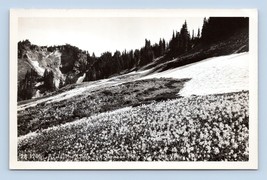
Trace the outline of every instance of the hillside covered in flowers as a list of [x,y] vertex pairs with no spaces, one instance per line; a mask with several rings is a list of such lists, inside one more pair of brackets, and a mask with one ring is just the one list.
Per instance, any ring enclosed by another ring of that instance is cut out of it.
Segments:
[[[251,54],[249,48],[248,17],[212,17],[204,19],[201,34],[199,29],[197,37],[188,32],[186,20],[179,32],[174,32],[172,37],[168,42],[161,38],[159,43],[152,44],[149,40],[145,39],[145,46],[140,49],[113,53],[105,52],[99,58],[70,45],[45,47],[36,46],[27,41],[19,42],[18,55],[20,64],[19,68],[21,76],[18,83],[17,118],[15,123],[17,127],[17,161],[50,161],[54,162],[107,161],[153,161],[157,162],[166,161],[193,161],[225,161],[238,162],[249,161],[250,157],[249,135],[250,129],[250,113],[249,101],[254,97],[251,91],[250,76]],[[31,71],[27,70],[26,62],[31,65]],[[43,56],[33,56],[37,52]],[[57,61],[53,60],[56,56]]]
[[249,123],[248,92],[243,92],[203,96],[195,96],[145,105],[125,108],[111,112],[101,113],[75,122],[49,128],[38,133],[34,133],[19,137],[18,150],[18,159],[21,161],[248,161],[249,157],[249,139],[248,135],[249,129]]

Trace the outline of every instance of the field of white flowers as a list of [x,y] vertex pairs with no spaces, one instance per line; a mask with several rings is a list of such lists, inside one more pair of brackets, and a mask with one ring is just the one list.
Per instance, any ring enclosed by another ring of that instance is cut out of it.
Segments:
[[248,161],[249,157],[249,106],[248,108],[249,95],[248,91],[214,95],[194,96],[143,105],[135,107],[129,107],[110,112],[106,112],[93,115],[74,122],[56,126],[30,134],[25,135],[18,138],[18,160],[21,161]]

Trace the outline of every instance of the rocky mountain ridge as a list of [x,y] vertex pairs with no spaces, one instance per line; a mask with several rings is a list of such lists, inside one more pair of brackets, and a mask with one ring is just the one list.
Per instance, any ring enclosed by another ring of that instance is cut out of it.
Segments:
[[84,81],[93,81],[107,78],[134,71],[145,69],[153,69],[149,72],[154,72],[163,71],[202,60],[206,58],[230,54],[238,52],[245,52],[249,50],[248,25],[248,18],[241,17],[233,18],[211,18],[207,19],[205,17],[201,33],[196,36],[190,34],[187,28],[187,22],[184,23],[180,31],[173,32],[172,38],[167,43],[164,39],[160,39],[158,43],[152,44],[149,40],[145,39],[145,45],[139,49],[124,51],[123,52],[117,51],[113,53],[109,52],[103,52],[100,57],[96,57],[93,52],[90,56],[89,51],[85,51],[69,44],[54,46],[38,46],[33,44],[28,40],[18,42],[18,101],[29,99],[49,94],[69,84],[81,83]]

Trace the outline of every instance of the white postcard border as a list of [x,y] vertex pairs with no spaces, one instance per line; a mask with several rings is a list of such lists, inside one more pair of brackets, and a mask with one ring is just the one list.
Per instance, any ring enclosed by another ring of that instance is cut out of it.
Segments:
[[[9,157],[9,168],[12,169],[257,169],[258,167],[258,14],[256,9],[68,9],[64,10],[54,9],[10,9],[10,51],[9,74]],[[17,161],[17,59],[18,25],[18,18],[23,17],[108,17],[204,17],[209,16],[217,17],[221,16],[226,17],[249,17],[249,54],[251,58],[249,66],[249,107],[250,111],[249,128],[249,161],[245,162],[25,162]]]

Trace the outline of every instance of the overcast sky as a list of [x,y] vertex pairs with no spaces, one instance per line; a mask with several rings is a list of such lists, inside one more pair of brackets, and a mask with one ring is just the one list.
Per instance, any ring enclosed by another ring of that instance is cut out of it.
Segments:
[[45,45],[49,46],[58,45],[63,45],[67,43],[78,47],[83,50],[88,50],[91,55],[94,51],[97,57],[106,51],[114,52],[116,50],[124,51],[122,50],[138,49],[145,45],[145,38],[151,41],[152,44],[159,41],[160,38],[164,38],[168,42],[172,36],[173,30],[179,30],[186,19],[188,28],[192,33],[192,28],[197,34],[197,29],[202,27],[203,19],[198,17],[190,18],[175,18],[165,17],[161,18],[155,17],[148,17],[144,18],[140,17],[119,17],[113,18],[109,17],[95,18],[91,17],[87,18],[45,18],[35,17],[33,18],[19,18],[18,27],[18,34],[19,40],[29,39],[34,44],[42,46]]

